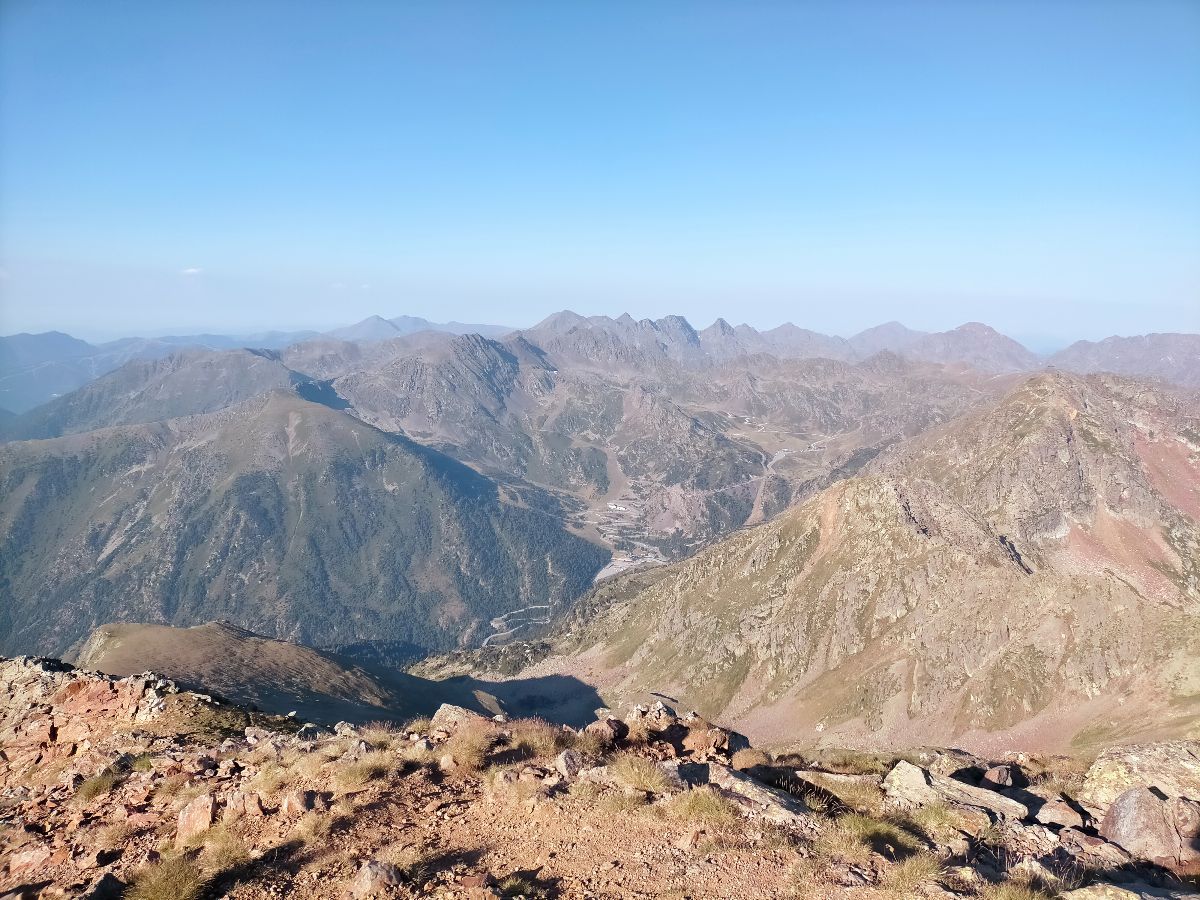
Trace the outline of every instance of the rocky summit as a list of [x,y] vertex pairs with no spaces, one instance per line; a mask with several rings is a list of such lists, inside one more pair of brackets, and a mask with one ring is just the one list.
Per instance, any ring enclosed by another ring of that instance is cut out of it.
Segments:
[[732,897],[1111,898],[1181,898],[1194,895],[1200,863],[1200,742],[1176,742],[1110,750],[1090,766],[1076,758],[1014,753],[995,758],[927,748],[897,755],[857,753],[769,754],[695,712],[681,715],[660,701],[619,717],[605,708],[580,729],[443,704],[428,718],[393,724],[323,726],[233,706],[149,673],[117,679],[44,659],[0,660],[0,896],[116,898],[415,897]]

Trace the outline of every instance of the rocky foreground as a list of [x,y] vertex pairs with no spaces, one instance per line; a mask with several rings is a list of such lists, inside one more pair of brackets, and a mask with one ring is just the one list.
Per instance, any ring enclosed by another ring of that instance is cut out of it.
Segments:
[[1017,754],[986,760],[953,750],[927,750],[894,756],[845,752],[771,758],[735,733],[658,705],[617,718],[606,713],[580,732],[535,720],[492,719],[452,705],[404,726],[318,727],[225,705],[150,674],[119,679],[72,669],[54,660],[0,659],[0,898],[76,897],[142,900],[284,897],[904,897],[1021,900],[1196,897],[1200,870],[1200,741],[1117,747],[1092,762]]

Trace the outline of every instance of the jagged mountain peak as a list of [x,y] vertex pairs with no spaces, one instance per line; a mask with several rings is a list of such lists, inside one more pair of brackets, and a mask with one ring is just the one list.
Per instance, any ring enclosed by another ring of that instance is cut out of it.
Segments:
[[732,337],[736,335],[735,329],[723,318],[719,317],[709,326],[700,332],[701,336],[714,336],[719,335],[727,337]]

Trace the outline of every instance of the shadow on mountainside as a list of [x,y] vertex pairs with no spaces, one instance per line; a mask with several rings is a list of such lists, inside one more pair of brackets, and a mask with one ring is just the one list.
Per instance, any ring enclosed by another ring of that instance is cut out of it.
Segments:
[[331,725],[341,720],[357,724],[379,721],[402,722],[432,714],[441,703],[450,703],[491,715],[502,713],[514,717],[539,716],[555,723],[581,725],[591,721],[602,701],[593,688],[576,678],[559,675],[501,681],[489,681],[463,676],[441,680],[419,677],[383,661],[366,662],[326,651],[263,637],[222,622],[183,628],[156,625],[114,624],[98,628],[74,660],[79,667],[121,677],[151,670],[176,682],[181,688],[207,694],[249,709],[280,715],[295,713],[299,720]]
[[373,722],[401,722],[432,715],[442,703],[457,705],[490,716],[501,714],[514,718],[537,716],[553,723],[582,727],[595,718],[595,710],[605,704],[592,687],[573,677],[557,675],[497,682],[465,677],[436,681],[394,671],[371,671],[370,667],[360,667],[369,671],[394,702],[361,702],[321,693],[295,683],[275,685],[265,690],[262,685],[227,683],[218,688],[209,683],[173,677],[182,688],[216,696],[225,701],[278,715],[295,712],[299,719],[330,726],[341,720],[360,725]]
[[553,723],[581,727],[595,720],[595,710],[606,705],[593,687],[572,676],[549,675],[533,678],[517,679],[495,682],[466,677],[452,678],[440,683],[452,692],[459,692],[459,705],[503,713],[513,717],[537,716]]

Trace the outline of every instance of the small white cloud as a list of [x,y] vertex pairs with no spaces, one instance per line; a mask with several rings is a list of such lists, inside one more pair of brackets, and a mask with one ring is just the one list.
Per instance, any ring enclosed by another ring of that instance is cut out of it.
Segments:
[[181,274],[188,276],[195,276],[201,274],[203,270],[199,267],[188,267],[181,270]]
[[370,283],[364,283],[360,285],[360,289],[365,290],[370,290],[372,286]]

